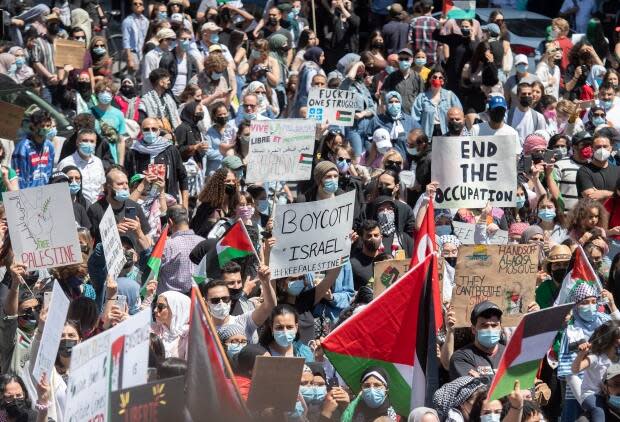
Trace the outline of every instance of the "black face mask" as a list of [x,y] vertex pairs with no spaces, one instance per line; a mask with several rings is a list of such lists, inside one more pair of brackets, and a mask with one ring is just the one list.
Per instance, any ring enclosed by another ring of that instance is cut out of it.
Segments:
[[520,105],[524,107],[528,107],[531,106],[532,102],[532,97],[529,97],[525,96],[519,98]]
[[230,296],[232,300],[237,300],[241,297],[242,293],[243,293],[242,288],[235,289],[229,288],[229,290]]
[[276,18],[273,18],[271,16],[268,20],[270,25],[273,26],[277,26],[279,22],[280,21]]
[[372,43],[372,47],[374,48],[378,48],[379,49],[384,47],[384,44],[385,43],[376,41]]
[[58,23],[52,23],[47,25],[47,29],[48,33],[52,35],[56,35],[59,33],[60,29],[60,24]]
[[505,114],[506,110],[501,107],[497,107],[499,108],[491,109],[488,113],[491,121],[495,123],[499,123],[504,121]]
[[379,195],[385,196],[389,196],[391,197],[393,193],[393,189],[392,189],[388,187],[379,187],[378,190]]
[[128,85],[123,85],[120,89],[120,90],[123,95],[124,96],[128,98],[132,98],[136,96],[136,90],[134,86]]
[[464,38],[465,36],[466,38],[470,37],[471,33],[471,29],[469,29],[461,28],[461,34],[462,34]]
[[77,87],[80,94],[89,93],[91,92],[91,83],[82,81],[77,83]]
[[58,352],[59,355],[65,358],[70,358],[72,353],[72,349],[78,344],[77,340],[67,339],[61,339],[59,347]]
[[391,170],[397,173],[397,174],[401,172],[401,170],[402,170],[400,166],[393,164],[388,164],[390,165],[385,165],[385,170]]
[[563,281],[566,275],[567,271],[566,269],[556,269],[551,272],[552,277],[555,282],[559,284],[561,284]]
[[457,257],[445,257],[444,260],[453,268],[455,268],[457,261]]
[[204,112],[199,112],[194,114],[194,121],[197,123],[203,120],[204,118]]
[[448,122],[448,127],[450,134],[459,135],[460,135],[463,129],[464,125],[464,123],[452,121]]
[[229,195],[231,195],[235,193],[236,189],[235,185],[230,184],[226,184],[225,187],[225,193]]
[[214,121],[219,125],[224,126],[228,121],[228,117],[226,116],[219,116],[214,119]]
[[372,252],[376,252],[379,248],[381,242],[378,240],[370,239],[368,239],[364,241],[364,247],[368,250]]
[[2,405],[8,416],[12,418],[17,420],[21,419],[21,417],[26,411],[26,406],[25,399],[21,398],[20,399],[16,399],[9,402],[3,402]]

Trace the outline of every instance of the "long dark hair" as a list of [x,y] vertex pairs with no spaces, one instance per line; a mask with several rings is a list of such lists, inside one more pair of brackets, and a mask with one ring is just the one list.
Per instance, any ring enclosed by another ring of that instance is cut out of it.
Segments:
[[[283,315],[290,314],[294,315],[295,323],[298,324],[299,320],[299,315],[293,306],[286,304],[278,304],[273,310],[268,320],[264,327],[264,331],[260,334],[259,342],[263,347],[268,348],[270,344],[274,341],[273,332],[273,328],[272,328],[275,317]],[[295,341],[299,340],[299,330],[297,330]]]
[[485,52],[491,50],[490,44],[486,41],[481,41],[476,47],[471,58],[470,63],[470,67],[471,73],[476,73],[481,65],[487,63]]
[[6,389],[7,385],[14,382],[19,384],[23,392],[25,405],[28,410],[31,406],[31,400],[29,396],[28,391],[21,377],[13,372],[10,372],[5,374],[0,375],[0,393],[3,395]]
[[609,320],[594,330],[589,340],[591,344],[591,352],[597,355],[606,353],[612,346],[615,346],[616,342],[620,337],[620,326],[615,320]]

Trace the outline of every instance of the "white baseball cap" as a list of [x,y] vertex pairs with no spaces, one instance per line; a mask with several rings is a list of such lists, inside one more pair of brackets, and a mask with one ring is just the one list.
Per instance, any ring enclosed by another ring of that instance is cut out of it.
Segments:
[[517,54],[514,61],[515,65],[520,64],[528,64],[528,60],[526,55],[522,54]]
[[391,148],[392,145],[389,132],[384,128],[379,128],[374,131],[373,136],[373,141],[378,149],[387,148]]

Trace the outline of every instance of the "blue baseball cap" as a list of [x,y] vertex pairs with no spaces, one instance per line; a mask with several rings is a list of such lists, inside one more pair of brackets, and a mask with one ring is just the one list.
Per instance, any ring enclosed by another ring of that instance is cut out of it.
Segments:
[[507,109],[507,104],[503,96],[495,95],[497,96],[491,96],[488,101],[488,109],[491,110],[500,107],[504,107],[502,108]]

